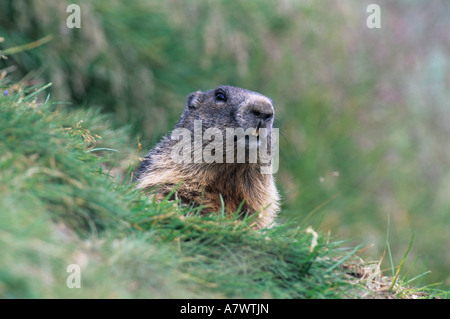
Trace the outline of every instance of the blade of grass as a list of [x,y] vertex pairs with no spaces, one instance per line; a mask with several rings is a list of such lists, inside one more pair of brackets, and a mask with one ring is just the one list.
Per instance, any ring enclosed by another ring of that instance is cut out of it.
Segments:
[[359,250],[362,246],[362,244],[360,244],[348,253],[341,258],[337,263],[330,267],[325,271],[325,273],[329,272],[335,269],[340,265],[345,262],[348,258],[355,254],[357,250]]
[[392,276],[396,275],[395,274],[395,270],[392,255],[389,242],[390,228],[390,216],[388,213],[388,218],[386,236],[386,241],[385,250],[383,253],[382,259],[384,259],[384,257],[387,249],[391,270]]
[[413,234],[408,247],[407,250],[402,258],[398,267],[395,275],[391,285],[389,289],[389,291],[393,291],[394,286],[398,279],[400,273],[403,267],[405,261],[412,247],[412,245],[414,238],[414,234]]
[[48,35],[46,36],[33,42],[26,44],[9,48],[1,52],[2,55],[9,55],[33,49],[42,45],[52,40],[52,35]]
[[220,212],[222,217],[225,217],[225,206],[223,198],[221,194],[219,194],[220,199],[221,203],[221,210]]
[[38,89],[34,92],[30,94],[23,99],[23,101],[27,102],[33,97],[38,94],[42,91],[46,89],[52,85],[51,81],[50,83],[47,84],[43,86],[39,89]]
[[119,153],[119,151],[118,150],[104,147],[102,148],[95,148],[90,150],[84,151],[87,153],[98,151],[111,151]]
[[427,271],[423,273],[412,278],[405,282],[405,284],[409,284],[425,276],[426,275],[431,273],[431,271]]

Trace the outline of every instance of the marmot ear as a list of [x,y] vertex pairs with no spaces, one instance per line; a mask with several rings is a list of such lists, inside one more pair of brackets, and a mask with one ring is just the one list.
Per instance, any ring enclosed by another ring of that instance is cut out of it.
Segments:
[[197,108],[200,102],[200,100],[199,98],[202,92],[201,91],[197,91],[189,95],[186,101],[186,107],[189,108]]

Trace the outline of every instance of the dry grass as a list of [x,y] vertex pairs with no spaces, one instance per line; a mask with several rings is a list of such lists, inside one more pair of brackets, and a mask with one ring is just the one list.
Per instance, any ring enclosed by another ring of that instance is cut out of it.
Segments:
[[348,273],[350,281],[357,285],[362,285],[368,290],[360,290],[360,298],[365,299],[420,299],[439,298],[435,292],[430,292],[423,288],[419,289],[411,285],[403,283],[402,281],[395,280],[395,278],[390,276],[385,276],[381,268],[381,260],[367,263],[358,257],[355,257],[353,261],[342,266]]

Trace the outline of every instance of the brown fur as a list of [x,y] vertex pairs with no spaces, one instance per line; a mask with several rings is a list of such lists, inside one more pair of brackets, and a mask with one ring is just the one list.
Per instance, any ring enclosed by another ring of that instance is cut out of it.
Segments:
[[[176,163],[171,158],[172,147],[178,142],[166,136],[161,142],[152,149],[141,164],[136,174],[137,187],[146,190],[153,188],[157,189],[156,195],[160,200],[166,196],[177,186],[175,196],[184,203],[202,206],[202,213],[206,214],[220,211],[222,207],[221,196],[225,205],[225,210],[228,215],[236,212],[242,203],[241,213],[258,214],[255,227],[260,228],[268,227],[272,225],[279,209],[279,197],[272,174],[260,174],[261,164],[259,160],[255,163],[248,163],[248,156],[245,163]],[[223,130],[227,127],[235,128],[240,127],[244,128],[256,126],[271,129],[273,121],[273,109],[272,102],[267,98],[257,93],[233,87],[222,87],[206,92],[195,92],[188,97],[186,108],[176,128],[186,128],[193,132],[193,121],[199,119],[203,120],[203,131],[210,127],[217,127]],[[227,97],[226,101],[219,100],[217,95],[220,90]],[[264,120],[260,120],[265,114],[269,115]]]

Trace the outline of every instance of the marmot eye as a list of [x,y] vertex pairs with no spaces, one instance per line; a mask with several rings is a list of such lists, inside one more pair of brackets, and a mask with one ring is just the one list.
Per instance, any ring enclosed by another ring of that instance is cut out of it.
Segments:
[[227,98],[224,92],[220,91],[218,92],[216,92],[215,95],[216,100],[226,102],[227,100]]

